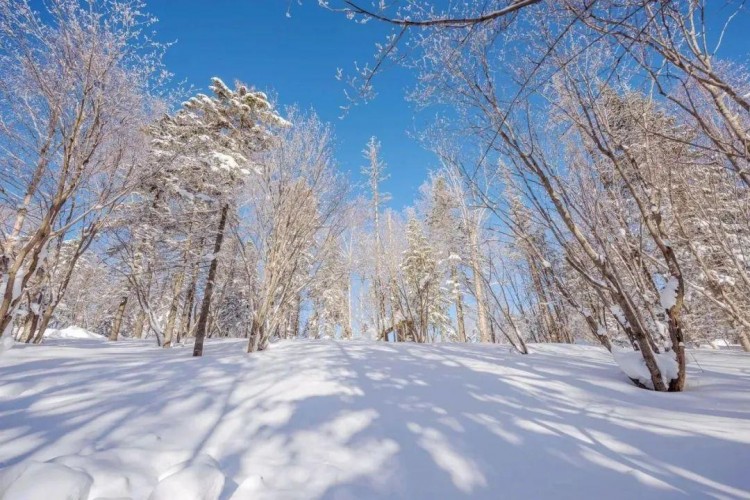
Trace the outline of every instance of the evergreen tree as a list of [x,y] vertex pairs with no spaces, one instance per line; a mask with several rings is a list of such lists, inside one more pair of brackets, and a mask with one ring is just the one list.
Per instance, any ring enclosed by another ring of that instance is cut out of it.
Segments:
[[439,336],[442,340],[451,332],[450,321],[447,311],[449,302],[446,289],[442,284],[434,251],[417,219],[412,215],[407,224],[407,248],[403,256],[401,267],[403,274],[403,310],[407,311],[414,326],[414,342],[428,342],[430,328],[435,334],[433,338]]

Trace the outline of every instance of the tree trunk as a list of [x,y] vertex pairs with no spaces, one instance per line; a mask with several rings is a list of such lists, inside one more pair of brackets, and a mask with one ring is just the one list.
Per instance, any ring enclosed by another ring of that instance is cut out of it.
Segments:
[[[11,334],[15,311],[15,303],[13,289],[14,291],[17,271],[15,269],[5,273],[2,277],[5,285],[5,290],[0,303],[0,336]],[[23,291],[23,286],[21,288]]]
[[117,341],[119,337],[119,334],[125,310],[128,300],[128,296],[123,296],[118,307],[113,323],[112,330],[109,336],[109,341]]
[[675,305],[666,310],[668,321],[668,328],[673,347],[678,365],[678,371],[677,378],[670,380],[668,388],[669,392],[680,392],[684,390],[686,379],[686,358],[684,336],[682,329],[682,322],[680,316],[684,298],[684,282],[680,271],[677,266],[675,258],[670,247],[669,251],[674,259],[676,272],[674,270],[671,279],[676,279],[678,283],[676,294],[676,301]]
[[464,316],[462,295],[458,286],[457,276],[457,271],[454,264],[451,271],[451,277],[454,285],[455,293],[455,297],[456,317],[457,325],[458,341],[463,343],[467,342]]
[[19,341],[25,343],[30,343],[34,338],[39,319],[39,315],[33,312],[28,315],[24,325],[23,332],[22,336]]
[[[10,266],[4,270],[1,277],[5,284],[5,289],[0,302],[0,337],[11,332],[14,318],[17,311],[17,307],[30,280],[37,271],[42,259],[40,257],[49,240],[52,221],[57,215],[64,201],[57,197],[53,202],[49,212],[42,220],[39,227],[29,240],[19,251],[13,260],[9,260]],[[20,294],[16,294],[15,290],[21,290]],[[8,267],[4,262],[3,267]]]
[[177,342],[181,341],[181,337],[187,337],[189,333],[193,316],[193,311],[197,281],[199,263],[196,263],[193,270],[190,283],[188,288],[182,313],[181,324],[177,334]]
[[346,293],[347,295],[347,315],[346,322],[344,326],[344,338],[348,339],[352,338],[353,325],[352,294],[353,292],[351,284],[351,278],[347,277]]
[[214,314],[212,314],[211,309],[209,306],[208,314],[208,318],[206,324],[206,337],[208,338],[212,338],[214,333]]
[[167,322],[164,333],[164,339],[163,348],[169,348],[172,344],[172,336],[176,320],[184,278],[184,271],[179,271],[174,281],[172,291],[173,295],[168,315]]
[[299,334],[299,330],[301,311],[301,306],[302,302],[301,293],[297,293],[294,304],[294,308],[290,333],[293,335],[293,338],[297,338]]
[[747,329],[741,329],[738,334],[740,344],[745,352],[750,352],[750,335]]
[[487,318],[486,303],[484,288],[484,281],[481,273],[481,269],[478,245],[479,245],[477,230],[475,228],[471,233],[470,237],[471,257],[471,265],[473,273],[474,293],[477,304],[477,324],[480,336],[480,342],[491,342],[493,336],[490,331],[489,322]]
[[133,334],[133,338],[141,339],[143,335],[144,325],[146,318],[145,313],[139,311],[137,315],[136,320],[134,327]]
[[54,309],[50,307],[47,307],[41,317],[41,321],[35,334],[32,332],[34,344],[40,344],[44,337],[45,332],[48,327],[53,315]]
[[347,300],[346,311],[347,315],[346,322],[344,326],[344,338],[351,339],[353,334],[353,288],[352,284],[354,277],[352,272],[353,268],[353,244],[355,231],[353,228],[349,236],[348,259],[346,282],[346,290]]
[[218,254],[221,249],[228,212],[228,205],[224,204],[222,209],[209,271],[206,286],[203,297],[200,314],[197,325],[195,342],[193,356],[202,356],[204,340],[206,335],[206,331],[207,323],[218,263]]
[[259,321],[253,320],[253,325],[248,343],[248,353],[256,352],[263,349],[264,347],[262,344],[265,331],[263,324]]

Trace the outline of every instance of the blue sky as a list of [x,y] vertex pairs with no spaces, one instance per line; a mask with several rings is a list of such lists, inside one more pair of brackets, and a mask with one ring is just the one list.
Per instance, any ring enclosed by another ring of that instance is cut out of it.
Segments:
[[312,108],[335,128],[337,143],[337,158],[342,168],[351,172],[356,183],[362,180],[358,170],[365,164],[361,152],[371,135],[376,135],[382,144],[383,157],[391,177],[384,183],[384,190],[392,194],[391,207],[400,208],[411,204],[429,169],[437,167],[436,159],[409,137],[409,132],[416,130],[415,113],[403,95],[411,83],[409,73],[399,68],[383,72],[376,82],[378,97],[374,102],[354,108],[342,120],[340,106],[346,103],[344,95],[345,84],[335,79],[337,68],[352,70],[354,61],[369,62],[374,52],[374,42],[383,40],[387,27],[373,23],[362,26],[318,6],[317,0],[292,1],[290,17],[286,16],[289,0],[150,0],[148,10],[159,18],[156,30],[160,40],[178,42],[167,52],[166,63],[178,80],[185,79],[198,90],[205,91],[211,77],[217,76],[230,83],[237,79],[263,90],[276,92],[280,105],[298,104],[302,108]]
[[[332,124],[336,134],[336,156],[341,168],[350,173],[354,182],[363,182],[360,170],[363,165],[362,150],[371,136],[377,136],[382,144],[382,154],[390,175],[382,187],[392,195],[390,206],[399,209],[412,204],[429,171],[438,167],[437,159],[410,137],[422,124],[430,122],[432,111],[417,112],[403,96],[413,83],[413,76],[401,68],[389,68],[378,75],[375,84],[378,95],[373,102],[355,107],[342,120],[340,106],[346,104],[344,83],[335,79],[337,67],[351,73],[355,62],[373,62],[374,44],[383,40],[390,27],[376,21],[361,25],[348,20],[343,15],[318,7],[318,0],[146,0],[148,11],[160,19],[155,28],[160,41],[177,41],[167,52],[165,62],[178,80],[184,80],[198,91],[206,92],[211,77],[218,76],[228,83],[238,80],[277,95],[279,106],[296,104],[305,109],[313,108],[323,120]],[[748,65],[750,52],[750,11],[747,7],[734,19],[724,39],[718,56]],[[724,19],[736,8],[739,0],[707,0],[713,35],[717,37]],[[41,0],[31,0],[42,11]],[[446,0],[434,0],[438,4]]]
[[[178,41],[167,53],[166,64],[179,80],[185,79],[198,90],[205,91],[211,76],[218,76],[229,83],[237,79],[263,90],[276,92],[280,105],[298,104],[301,108],[314,108],[319,115],[335,127],[337,141],[336,152],[341,168],[350,172],[356,183],[362,180],[359,171],[364,162],[361,152],[371,135],[376,135],[382,143],[383,157],[389,168],[390,177],[384,184],[384,190],[392,194],[391,207],[401,208],[412,203],[427,172],[437,166],[437,160],[408,135],[429,119],[429,111],[418,114],[404,98],[405,91],[412,85],[411,75],[399,67],[380,73],[375,84],[379,96],[374,102],[353,108],[342,121],[340,106],[346,103],[343,92],[346,85],[335,79],[336,69],[352,70],[355,61],[372,62],[375,42],[381,41],[390,28],[374,21],[363,26],[349,21],[342,15],[320,8],[316,0],[148,0],[148,10],[158,16],[160,21],[156,28],[160,40]],[[747,63],[749,46],[746,35],[750,30],[750,17],[747,10],[735,19],[725,39],[720,55]],[[725,0],[710,0],[708,6],[717,10],[715,19],[725,18],[729,11]]]

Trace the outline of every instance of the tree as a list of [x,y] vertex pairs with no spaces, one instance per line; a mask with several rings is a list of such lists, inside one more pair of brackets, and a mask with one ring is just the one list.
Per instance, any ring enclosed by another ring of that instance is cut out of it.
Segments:
[[443,285],[433,249],[413,213],[409,218],[406,231],[407,243],[407,248],[404,253],[401,268],[403,275],[399,289],[400,310],[405,316],[409,324],[414,325],[410,335],[412,341],[423,343],[430,340],[430,329],[434,330],[432,338],[446,339],[450,330],[450,320],[447,313],[448,298],[447,291]]
[[381,239],[381,231],[380,218],[383,203],[389,198],[381,193],[380,186],[383,181],[387,179],[385,172],[385,165],[380,159],[381,144],[372,136],[363,153],[368,162],[367,166],[362,169],[362,173],[367,176],[369,189],[372,197],[371,205],[374,241],[374,249],[372,255],[374,265],[371,277],[371,282],[374,304],[374,318],[375,330],[379,336],[385,324],[386,308],[386,293],[384,287],[382,272],[382,255],[383,251]]
[[131,191],[143,173],[140,169],[145,148],[145,137],[142,130],[160,104],[151,92],[161,71],[160,58],[163,46],[152,44],[144,35],[144,31],[154,20],[142,11],[140,3],[109,1],[83,6],[75,0],[56,0],[45,4],[45,16],[35,12],[28,1],[0,3],[0,34],[3,48],[0,57],[0,99],[3,103],[0,131],[0,146],[6,166],[2,174],[4,188],[0,193],[3,214],[2,251],[0,258],[0,335],[7,335],[25,291],[50,249],[50,241],[81,232],[81,241],[90,238],[116,205]]
[[258,178],[244,186],[240,196],[243,216],[239,230],[245,276],[253,288],[252,318],[248,344],[248,353],[265,349],[272,337],[281,335],[285,325],[296,325],[302,295],[316,278],[319,271],[326,271],[325,263],[340,256],[340,237],[345,228],[348,185],[336,171],[331,146],[332,137],[330,128],[314,114],[305,115],[292,108],[288,114],[292,125],[281,132],[273,145],[260,157]]
[[237,82],[233,91],[219,79],[214,77],[211,87],[214,96],[199,94],[187,101],[179,112],[165,118],[153,129],[156,157],[168,160],[176,169],[169,173],[168,181],[175,192],[219,210],[218,222],[195,335],[194,356],[201,356],[215,282],[219,256],[231,208],[233,191],[251,173],[262,174],[256,163],[259,154],[270,147],[276,130],[289,126],[288,122],[276,114],[266,95]]
[[[564,252],[567,262],[595,289],[612,303],[613,315],[643,359],[649,372],[648,383],[657,390],[681,390],[684,384],[684,337],[681,313],[685,281],[670,238],[670,230],[664,223],[665,212],[654,197],[652,169],[662,159],[636,154],[631,145],[642,145],[630,123],[640,123],[649,119],[628,122],[625,115],[637,113],[606,100],[606,83],[596,78],[605,60],[612,60],[612,53],[590,54],[570,62],[569,54],[590,47],[580,32],[569,34],[560,26],[538,22],[543,35],[538,43],[521,35],[522,42],[549,52],[541,61],[506,68],[517,83],[508,91],[498,81],[500,74],[491,61],[508,61],[504,54],[511,53],[521,61],[529,59],[512,45],[502,47],[504,27],[485,22],[474,25],[468,35],[460,30],[436,29],[425,33],[417,42],[423,56],[418,63],[422,70],[420,93],[425,104],[430,100],[455,105],[458,119],[465,120],[464,130],[470,131],[469,140],[478,142],[483,154],[477,172],[488,172],[483,179],[470,172],[463,171],[485,207],[497,215],[502,227],[508,225],[507,204],[501,187],[509,181]],[[648,239],[646,251],[626,252],[613,241],[620,230],[635,237],[634,227]],[[509,322],[514,309],[506,293],[514,288],[498,290],[501,300],[495,302]],[[599,202],[621,218],[603,222]],[[572,132],[564,144],[550,142],[549,137],[559,137],[564,129]],[[661,266],[658,272],[642,265],[647,255]],[[501,175],[487,171],[488,160],[499,162]],[[543,263],[534,259],[538,278],[547,277]],[[668,356],[673,357],[676,371],[658,364]],[[598,196],[582,198],[580,188],[594,189]],[[619,129],[609,119],[625,120]],[[541,293],[546,285],[537,279],[536,287]],[[544,93],[545,100],[535,101],[535,93]],[[658,295],[668,299],[659,305]],[[612,175],[617,181],[617,191],[612,183]],[[671,374],[662,378],[662,369]],[[571,14],[563,9],[560,16]],[[547,102],[560,105],[545,107]]]
[[424,218],[427,235],[435,251],[442,280],[447,287],[453,302],[453,307],[456,324],[454,330],[460,342],[466,342],[468,338],[466,332],[465,318],[464,289],[467,283],[463,262],[465,257],[468,253],[467,249],[468,245],[465,228],[459,214],[460,198],[463,193],[454,189],[447,179],[447,172],[440,171],[436,174],[432,175],[422,189]]

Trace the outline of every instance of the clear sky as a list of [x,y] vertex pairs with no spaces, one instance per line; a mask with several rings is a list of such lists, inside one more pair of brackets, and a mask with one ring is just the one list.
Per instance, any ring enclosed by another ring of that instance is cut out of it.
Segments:
[[378,96],[374,102],[354,108],[342,120],[340,106],[346,103],[344,95],[345,84],[335,79],[337,67],[352,71],[354,61],[371,62],[375,43],[382,40],[387,28],[374,22],[364,26],[348,21],[344,16],[319,8],[317,0],[291,1],[290,17],[286,16],[289,0],[149,0],[148,10],[159,18],[156,30],[160,41],[178,41],[167,53],[166,64],[179,80],[184,79],[204,93],[212,75],[230,83],[237,79],[265,91],[275,91],[280,105],[298,104],[302,108],[314,108],[319,115],[334,126],[337,140],[337,158],[342,168],[351,171],[355,182],[362,181],[358,171],[365,164],[361,151],[373,134],[382,142],[383,157],[391,177],[384,183],[384,190],[392,194],[391,207],[400,208],[411,204],[428,171],[438,166],[434,156],[420,147],[408,134],[417,128],[413,110],[403,96],[411,82],[406,71],[396,67],[379,75],[376,85]]

